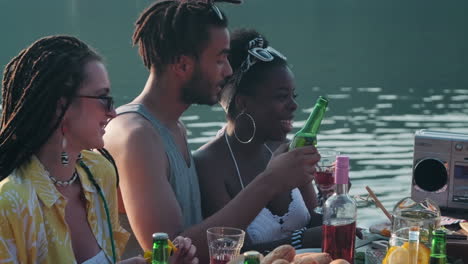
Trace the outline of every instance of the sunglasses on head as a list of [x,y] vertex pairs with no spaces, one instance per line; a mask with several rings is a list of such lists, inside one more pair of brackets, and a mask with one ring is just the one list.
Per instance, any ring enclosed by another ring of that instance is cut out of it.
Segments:
[[269,46],[265,48],[257,47],[250,48],[248,51],[249,54],[246,59],[242,64],[241,67],[241,71],[245,73],[246,72],[259,60],[265,62],[269,62],[273,60],[274,59],[274,55],[284,60],[288,60],[285,56],[275,49]]
[[218,7],[214,4],[212,4],[211,7],[212,9],[220,20],[224,20],[222,13]]
[[275,55],[280,58],[284,60],[286,60],[286,57],[278,51],[270,46],[269,46],[265,48],[256,47],[248,50],[248,53],[258,59],[265,62],[268,62],[273,60]]
[[79,95],[76,97],[83,98],[98,99],[104,106],[107,112],[109,112],[113,110],[114,108],[114,102],[113,97],[109,96],[103,96],[105,95],[99,96],[80,95]]

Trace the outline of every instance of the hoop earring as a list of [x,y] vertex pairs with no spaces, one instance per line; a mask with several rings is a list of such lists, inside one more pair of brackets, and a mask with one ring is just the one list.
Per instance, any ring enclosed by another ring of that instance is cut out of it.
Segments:
[[242,141],[238,136],[235,129],[234,128],[234,133],[235,137],[239,142],[243,144],[247,144],[251,142],[255,136],[256,132],[256,124],[254,118],[249,114],[243,111],[240,114],[239,113],[235,119],[235,121],[236,123],[240,116],[245,115],[251,120],[253,127],[253,133],[251,137],[247,140],[246,141]]
[[67,152],[66,151],[67,141],[65,135],[63,126],[61,127],[62,135],[62,145],[61,160],[61,164],[64,166],[68,166],[69,162],[69,157]]

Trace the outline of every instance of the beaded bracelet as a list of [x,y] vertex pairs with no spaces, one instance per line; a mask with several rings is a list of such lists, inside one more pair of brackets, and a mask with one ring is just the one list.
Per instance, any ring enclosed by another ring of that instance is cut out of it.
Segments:
[[306,230],[306,227],[303,227],[303,228],[295,230],[296,231],[292,232],[291,239],[291,244],[295,249],[299,249],[303,247],[302,246],[303,235]]

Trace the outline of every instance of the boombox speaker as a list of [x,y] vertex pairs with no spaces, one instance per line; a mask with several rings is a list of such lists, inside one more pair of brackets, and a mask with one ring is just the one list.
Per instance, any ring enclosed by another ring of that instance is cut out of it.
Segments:
[[468,135],[456,133],[425,130],[420,130],[415,133],[415,137],[413,167],[413,172],[411,188],[411,197],[416,201],[420,201],[425,198],[429,198],[438,204],[441,209],[468,209]]

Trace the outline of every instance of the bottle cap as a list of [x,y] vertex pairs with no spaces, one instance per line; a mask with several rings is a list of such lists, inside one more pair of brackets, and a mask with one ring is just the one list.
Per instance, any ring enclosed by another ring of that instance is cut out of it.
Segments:
[[245,260],[250,259],[256,259],[260,257],[260,253],[256,251],[248,251],[243,254]]
[[325,104],[323,105],[327,106],[329,101],[326,97],[320,96],[319,96],[318,100],[317,98],[316,104]]
[[435,229],[437,230],[433,230],[432,233],[433,236],[445,237],[446,236],[446,232],[444,230],[440,229]]
[[336,160],[335,169],[335,183],[338,184],[348,184],[349,177],[348,172],[349,174],[349,157],[347,156],[339,155],[341,156],[337,156]]
[[152,235],[153,239],[154,240],[167,240],[169,238],[167,233],[155,233]]

